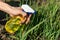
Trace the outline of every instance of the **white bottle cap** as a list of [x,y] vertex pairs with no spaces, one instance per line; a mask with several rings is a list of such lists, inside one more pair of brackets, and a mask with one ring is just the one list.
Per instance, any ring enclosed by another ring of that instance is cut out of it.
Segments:
[[26,12],[29,13],[35,13],[35,12],[29,5],[25,4],[20,7]]

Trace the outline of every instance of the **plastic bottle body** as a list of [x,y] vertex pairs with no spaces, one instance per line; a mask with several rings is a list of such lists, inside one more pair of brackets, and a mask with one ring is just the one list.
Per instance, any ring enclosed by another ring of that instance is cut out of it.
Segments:
[[13,34],[19,29],[21,25],[21,20],[22,22],[23,18],[19,16],[17,16],[12,18],[8,21],[7,22],[5,26],[6,31],[12,34]]

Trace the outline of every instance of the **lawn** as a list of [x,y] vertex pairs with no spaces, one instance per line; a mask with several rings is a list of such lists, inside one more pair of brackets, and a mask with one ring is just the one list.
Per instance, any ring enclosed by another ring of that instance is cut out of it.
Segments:
[[[24,24],[21,26],[20,27],[18,31],[14,34],[10,34],[5,31],[4,26],[5,25],[1,25],[0,28],[2,32],[1,31],[0,36],[1,40],[60,40],[60,4],[59,6],[60,2],[59,0],[24,0],[26,1],[22,0],[19,2],[21,3],[18,3],[20,7],[22,4],[27,4],[33,8],[35,11],[36,9],[36,14],[33,14],[31,18],[30,23],[26,24],[28,25]],[[7,14],[6,13],[6,18],[4,18],[8,20],[9,18]],[[12,3],[11,2],[11,4],[12,4]],[[7,39],[4,39],[5,38]]]

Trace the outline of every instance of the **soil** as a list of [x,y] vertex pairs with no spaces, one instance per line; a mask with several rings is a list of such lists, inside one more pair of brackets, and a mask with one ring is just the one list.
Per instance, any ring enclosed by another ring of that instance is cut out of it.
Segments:
[[0,23],[0,40],[14,40],[9,37],[10,33],[9,35],[5,30],[4,25],[1,25]]

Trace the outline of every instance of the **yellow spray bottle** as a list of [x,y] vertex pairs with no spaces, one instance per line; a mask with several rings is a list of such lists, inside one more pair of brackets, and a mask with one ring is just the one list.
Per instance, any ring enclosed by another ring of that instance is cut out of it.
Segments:
[[[8,21],[7,22],[5,26],[6,31],[11,34],[13,34],[19,29],[22,24],[21,25],[21,21],[25,19],[26,18],[24,18],[21,16],[16,16],[12,18]],[[21,7],[25,13],[26,12],[29,16],[30,13],[35,13],[35,11],[30,7],[26,4],[22,5]]]
[[10,34],[14,34],[19,28],[21,25],[21,21],[25,19],[24,18],[20,16],[16,16],[12,18],[8,21],[7,22],[5,26],[6,31],[10,33]]

